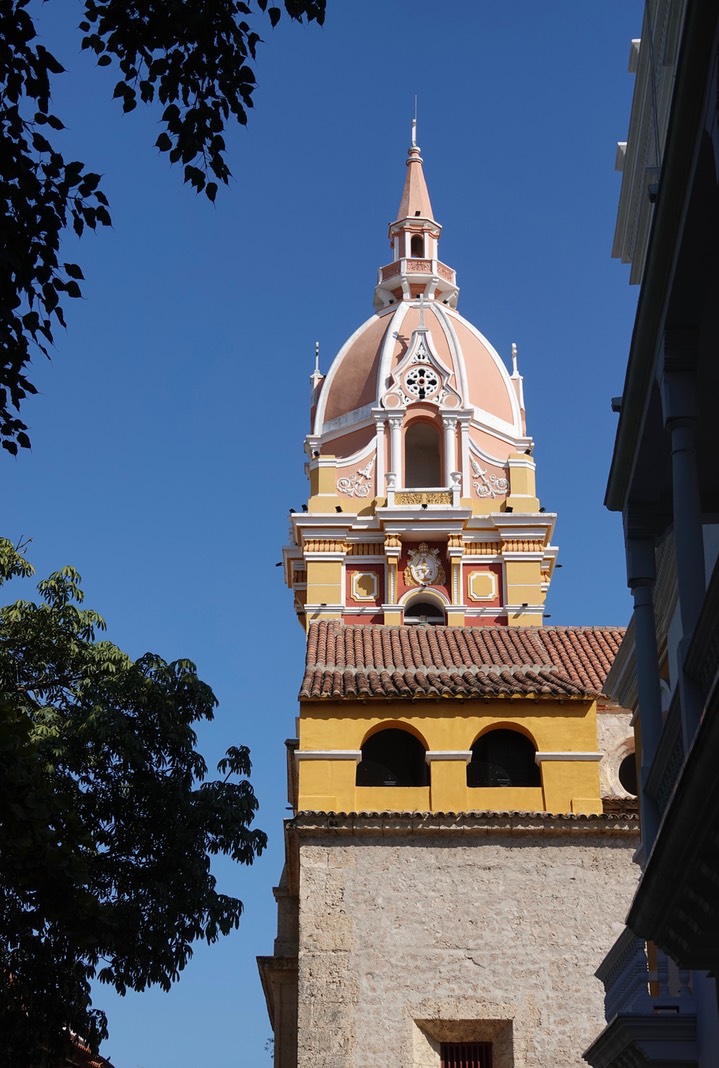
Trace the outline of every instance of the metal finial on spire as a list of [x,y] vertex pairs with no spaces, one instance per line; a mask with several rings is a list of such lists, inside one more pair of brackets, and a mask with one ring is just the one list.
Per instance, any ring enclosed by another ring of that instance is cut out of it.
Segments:
[[319,353],[320,345],[319,341],[315,341],[315,373],[319,375]]
[[414,115],[412,121],[411,144],[412,149],[417,147],[416,135],[417,119],[417,94],[415,94],[414,99]]

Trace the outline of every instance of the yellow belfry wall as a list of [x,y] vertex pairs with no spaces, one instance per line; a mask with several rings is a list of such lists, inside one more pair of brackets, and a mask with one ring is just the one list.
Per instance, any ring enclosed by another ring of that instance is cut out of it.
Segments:
[[[303,701],[299,721],[299,746],[293,757],[298,764],[297,795],[292,801],[296,810],[339,812],[378,811],[401,812],[542,811],[556,813],[601,813],[597,743],[596,702],[585,700],[557,700],[517,697],[492,700],[434,700],[369,702]],[[469,750],[478,737],[490,728],[513,728],[528,737],[536,747],[541,774],[541,786],[468,788],[466,774]],[[422,742],[428,753],[429,787],[356,787],[356,770],[363,742],[379,727],[406,728]]]

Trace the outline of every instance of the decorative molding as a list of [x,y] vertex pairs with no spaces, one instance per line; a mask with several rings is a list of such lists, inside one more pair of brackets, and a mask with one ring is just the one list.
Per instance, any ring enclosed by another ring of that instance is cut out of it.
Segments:
[[361,750],[318,750],[314,751],[306,750],[295,750],[295,756],[298,761],[303,760],[353,760],[358,763],[362,758],[362,754]]
[[370,494],[372,486],[371,480],[373,467],[375,462],[374,456],[365,467],[349,476],[342,477],[338,479],[336,485],[338,492],[359,498],[367,498]]
[[[359,602],[376,601],[379,593],[379,577],[377,573],[373,571],[358,571],[351,574],[351,590],[353,599]],[[365,580],[373,592],[364,592],[359,588],[361,580]]]
[[492,556],[499,555],[502,550],[502,541],[483,541],[481,542],[465,542],[465,556]]
[[421,303],[420,325],[413,331],[408,351],[390,375],[391,383],[381,398],[381,402],[386,409],[394,410],[407,407],[412,404],[421,401],[444,407],[459,407],[463,400],[450,383],[452,370],[446,367],[435,350],[430,328],[424,325],[424,308]]
[[306,539],[303,543],[303,548],[305,553],[338,553],[345,554],[347,546],[344,540],[312,538]]
[[463,761],[468,764],[472,757],[472,751],[454,750],[448,750],[444,751],[440,750],[428,750],[425,754],[425,759],[428,764],[435,760]]
[[451,491],[420,491],[416,492],[402,491],[394,493],[394,501],[396,505],[416,505],[429,504],[452,505],[453,501]]
[[346,553],[349,556],[376,557],[382,557],[384,554],[384,546],[382,542],[355,542],[347,544]]
[[509,492],[509,483],[508,479],[489,473],[474,459],[470,456],[470,463],[472,468],[473,476],[472,484],[479,498],[494,498],[505,495]]
[[[481,571],[471,571],[468,575],[468,593],[471,600],[476,602],[481,601],[494,600],[497,596],[497,575],[491,571],[483,570]],[[475,587],[479,579],[489,580],[489,593],[478,593]]]
[[550,752],[535,752],[535,762],[538,764],[543,761],[584,761],[599,762],[604,755],[600,752],[594,752],[584,751],[570,752],[564,751]]
[[503,553],[544,553],[544,538],[538,538],[536,539],[507,539],[502,544],[502,549]]

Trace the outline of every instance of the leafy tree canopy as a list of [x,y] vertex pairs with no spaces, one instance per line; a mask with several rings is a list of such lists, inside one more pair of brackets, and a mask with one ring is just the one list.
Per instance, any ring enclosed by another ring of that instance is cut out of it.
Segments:
[[[69,225],[77,234],[111,224],[107,198],[100,188],[100,177],[75,160],[66,161],[58,147],[58,134],[65,126],[51,107],[53,79],[63,73],[62,65],[38,40],[30,0],[0,0],[0,328],[0,443],[12,454],[30,445],[27,428],[19,416],[22,401],[37,391],[28,377],[28,365],[34,350],[47,355],[58,323],[64,327],[63,300],[81,296],[82,269],[75,263],[63,262],[60,239]],[[95,55],[98,66],[114,66],[119,76],[113,93],[127,113],[140,102],[158,107],[161,130],[155,145],[174,163],[182,164],[185,181],[214,202],[220,182],[226,184],[230,176],[223,135],[228,121],[246,124],[255,84],[253,68],[262,20],[274,27],[281,17],[281,8],[263,0],[84,0],[80,26],[82,47]],[[293,20],[323,22],[326,0],[283,0],[284,10]]]
[[[95,1047],[106,1034],[105,1015],[91,1007],[89,984],[94,977],[123,993],[157,984],[167,990],[187,963],[198,938],[211,943],[238,926],[243,904],[218,891],[210,867],[212,855],[222,854],[249,865],[266,844],[264,832],[250,828],[258,805],[249,782],[250,760],[246,747],[231,748],[218,766],[222,779],[205,782],[206,764],[196,749],[195,723],[212,718],[217,699],[187,659],[169,663],[150,653],[135,661],[110,642],[96,637],[105,627],[99,614],[84,607],[79,575],[68,566],[39,583],[40,602],[20,601],[0,609],[0,1025],[2,1066],[55,1064],[72,1031]],[[15,576],[27,579],[32,571],[23,554],[0,538],[0,582]]]

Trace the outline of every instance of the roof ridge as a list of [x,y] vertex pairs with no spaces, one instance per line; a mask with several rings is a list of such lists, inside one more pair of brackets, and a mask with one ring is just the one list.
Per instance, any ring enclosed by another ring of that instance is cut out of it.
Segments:
[[352,674],[387,671],[416,672],[445,672],[449,669],[458,669],[471,674],[499,674],[507,672],[513,675],[530,671],[538,673],[548,671],[572,681],[560,665],[549,663],[513,663],[470,664],[456,662],[450,665],[446,664],[424,663],[413,665],[404,665],[398,666],[394,663],[386,663],[379,666],[374,663],[365,663],[360,666],[342,663],[335,661],[315,659],[311,661],[311,666],[318,670],[339,671]]
[[[520,625],[512,627],[502,623],[488,623],[477,627],[462,625],[434,624],[424,629],[432,631],[444,631],[470,633],[477,631],[493,633],[518,633],[535,635],[541,638],[541,634],[561,631],[602,632],[624,632],[628,628],[623,624],[566,624]],[[376,629],[394,631],[402,631],[410,629],[423,629],[410,627],[406,624],[367,623],[349,623],[340,618],[329,620],[315,620],[310,622],[310,629],[320,627],[348,630],[365,630],[369,625]]]

